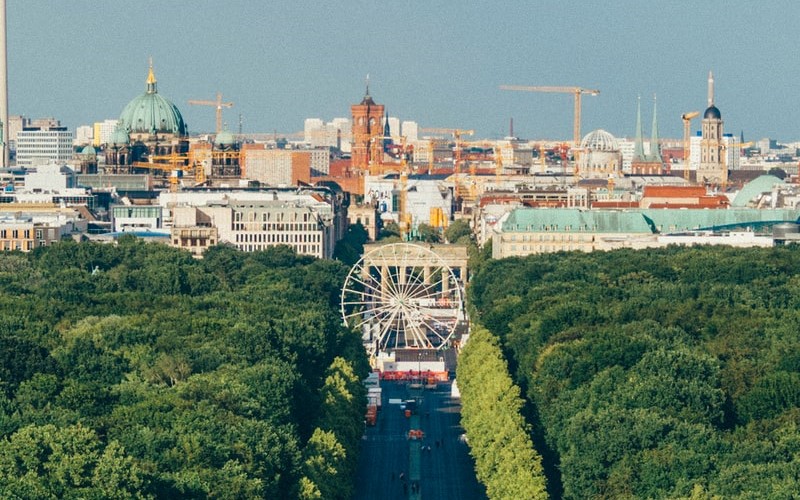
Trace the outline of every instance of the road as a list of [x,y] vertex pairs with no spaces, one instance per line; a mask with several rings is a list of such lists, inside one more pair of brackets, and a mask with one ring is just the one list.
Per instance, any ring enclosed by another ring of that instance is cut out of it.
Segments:
[[[407,383],[382,381],[383,394],[382,407],[375,427],[366,427],[362,444],[355,499],[467,499],[486,499],[485,489],[477,481],[474,474],[474,464],[468,453],[468,447],[458,439],[463,432],[459,424],[460,408],[458,400],[450,398],[450,383],[440,383],[437,389],[410,389]],[[417,414],[407,417],[399,404],[390,404],[389,400],[405,400],[417,398],[420,402]],[[424,432],[424,438],[418,441],[408,439],[408,430],[416,427]]]

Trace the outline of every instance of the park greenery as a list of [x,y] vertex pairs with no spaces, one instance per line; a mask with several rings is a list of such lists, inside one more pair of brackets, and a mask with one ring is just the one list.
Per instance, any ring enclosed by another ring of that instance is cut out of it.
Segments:
[[[528,404],[500,404],[514,392],[500,374],[486,379],[480,395],[469,384],[464,387],[464,419],[471,445],[470,420],[480,418],[469,410],[469,397],[481,397],[486,427],[507,405],[525,416],[540,454],[551,496],[567,498],[793,498],[800,489],[800,254],[795,247],[736,249],[725,247],[672,248],[585,253],[562,253],[481,262],[467,292],[474,318],[493,334]],[[482,331],[473,339],[493,364],[501,365]],[[515,455],[503,455],[494,470],[515,466]],[[534,454],[529,467],[535,471],[539,464]]]
[[359,338],[342,326],[336,307],[346,265],[297,255],[286,246],[248,255],[226,246],[212,247],[201,261],[182,251],[125,237],[116,245],[64,242],[28,254],[0,253],[0,498],[349,498],[363,424],[364,389],[360,382],[369,368]]
[[535,500],[548,498],[541,458],[533,446],[530,435],[530,427],[525,421],[521,413],[523,404],[518,386],[514,385],[496,338],[484,328],[474,325],[471,336],[459,359],[457,374],[462,402],[461,421],[469,440],[470,451],[474,459],[477,478],[485,487],[489,498],[514,498]]

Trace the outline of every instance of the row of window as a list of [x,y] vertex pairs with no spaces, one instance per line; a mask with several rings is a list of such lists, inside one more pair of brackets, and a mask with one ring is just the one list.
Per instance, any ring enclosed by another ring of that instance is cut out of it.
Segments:
[[[0,238],[4,239],[8,238],[17,239],[21,237],[25,239],[31,239],[31,230],[29,229],[22,230],[16,229],[10,230],[4,229],[0,229]],[[42,237],[42,231],[37,229],[36,234],[37,239]]]
[[[321,249],[320,245],[292,245],[292,246],[298,254],[312,255],[320,257],[321,255]],[[272,245],[263,243],[257,244],[238,244],[237,248],[243,251],[249,252],[265,250]]]
[[[562,251],[586,250],[586,245],[578,245],[571,244],[567,245],[520,245],[519,250],[524,253],[548,253]],[[516,245],[510,245],[510,252],[518,252],[518,246]]]
[[202,248],[215,245],[217,241],[213,238],[187,238],[183,239],[175,238],[173,240],[173,245],[176,246],[186,248],[193,247],[198,248]]
[[[262,212],[260,218],[262,222],[268,222],[272,221],[281,222],[307,222],[316,220],[308,211],[301,214],[294,212],[290,214],[287,214],[283,212],[278,212],[274,214],[270,212]],[[241,222],[245,221],[250,222],[256,222],[259,218],[257,212],[247,212],[245,218],[245,213],[241,212],[236,212],[234,215],[234,222]]]
[[[9,240],[0,241],[0,248],[6,251],[17,250],[26,251],[31,251],[34,247],[34,243],[32,240],[22,241],[18,240],[14,241]],[[46,244],[44,242],[40,242],[40,246],[44,246]]]
[[[520,236],[519,241],[525,242],[532,241],[530,242],[537,241],[541,242],[548,241],[576,241],[580,242],[589,241],[594,241],[594,235],[590,234],[555,233],[553,234],[534,234],[530,235],[524,234]],[[511,234],[507,241],[511,241],[514,242],[518,240],[516,234]]]
[[267,223],[251,222],[249,223],[234,223],[232,228],[236,231],[296,231],[313,232],[318,229],[317,223]]
[[322,233],[310,233],[290,234],[280,233],[276,234],[272,233],[264,233],[244,234],[238,233],[235,237],[235,242],[252,242],[275,243],[318,243],[322,241]]

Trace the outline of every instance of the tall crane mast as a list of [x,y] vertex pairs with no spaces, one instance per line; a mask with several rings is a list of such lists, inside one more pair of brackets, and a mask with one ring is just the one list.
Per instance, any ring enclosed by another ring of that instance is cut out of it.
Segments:
[[219,134],[222,130],[222,107],[229,108],[234,106],[234,102],[222,102],[222,93],[217,92],[215,101],[207,100],[190,100],[187,102],[191,105],[197,105],[212,106],[216,108],[216,133]]
[[699,115],[699,111],[693,111],[682,114],[683,126],[684,158],[684,179],[688,181],[690,177],[690,171],[689,167],[690,163],[690,129],[691,120]]
[[583,94],[587,94],[595,96],[600,94],[600,90],[566,86],[530,86],[508,85],[501,85],[500,90],[520,91],[554,93],[569,93],[574,95],[573,146],[577,148],[581,140],[581,99]]
[[439,128],[424,128],[420,131],[437,134],[443,134],[447,135],[452,134],[455,140],[454,165],[453,173],[455,174],[454,193],[455,199],[458,200],[461,194],[460,191],[460,180],[458,174],[460,173],[461,159],[462,136],[466,135],[470,136],[474,134],[474,130]]

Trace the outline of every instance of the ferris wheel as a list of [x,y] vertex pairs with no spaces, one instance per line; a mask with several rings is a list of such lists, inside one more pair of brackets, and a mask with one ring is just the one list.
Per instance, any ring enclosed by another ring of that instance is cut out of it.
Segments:
[[446,346],[456,330],[458,323],[464,319],[463,304],[461,288],[451,268],[434,252],[423,246],[406,243],[395,243],[378,247],[366,253],[351,269],[342,288],[341,301],[341,311],[344,322],[352,328],[360,330],[365,348],[373,356],[379,351],[409,348],[439,349]]

